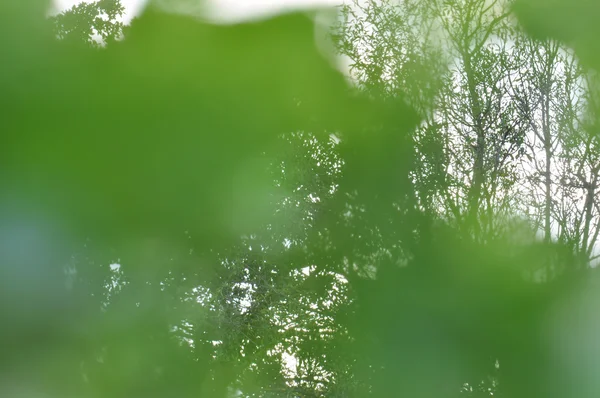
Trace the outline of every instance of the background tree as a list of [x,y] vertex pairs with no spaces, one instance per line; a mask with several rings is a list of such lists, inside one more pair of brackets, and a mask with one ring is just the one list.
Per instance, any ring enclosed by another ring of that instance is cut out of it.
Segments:
[[110,44],[118,40],[122,37],[124,26],[123,22],[120,20],[123,16],[125,9],[119,0],[102,0],[90,3],[82,2],[74,6],[70,9],[62,12],[50,18],[53,25],[56,36],[61,40],[75,44],[84,44],[92,47],[96,47]]

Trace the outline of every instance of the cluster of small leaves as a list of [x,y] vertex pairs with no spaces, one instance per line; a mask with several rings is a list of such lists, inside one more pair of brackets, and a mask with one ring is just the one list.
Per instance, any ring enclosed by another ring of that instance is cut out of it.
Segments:
[[121,39],[123,34],[124,25],[121,20],[124,15],[125,7],[121,4],[120,0],[101,0],[94,2],[82,2],[74,6],[70,9],[51,17],[51,21],[54,27],[54,31],[58,39],[75,44],[85,44],[89,46],[96,47],[107,45]]

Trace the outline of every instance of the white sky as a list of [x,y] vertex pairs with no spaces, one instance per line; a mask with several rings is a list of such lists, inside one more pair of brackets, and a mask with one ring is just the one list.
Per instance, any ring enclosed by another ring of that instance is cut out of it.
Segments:
[[[238,21],[295,9],[308,9],[318,7],[336,6],[343,3],[343,0],[204,0],[211,17],[224,21]],[[147,0],[121,0],[126,9],[125,21],[127,22],[142,10]],[[81,0],[54,0],[56,7],[60,10],[67,9],[83,1]],[[193,4],[193,0],[180,1],[187,4]],[[199,5],[202,1],[198,0]]]

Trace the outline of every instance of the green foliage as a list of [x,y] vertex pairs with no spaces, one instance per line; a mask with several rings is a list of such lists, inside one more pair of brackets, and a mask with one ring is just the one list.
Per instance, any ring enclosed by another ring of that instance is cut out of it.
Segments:
[[598,68],[597,47],[595,38],[598,27],[596,22],[600,11],[600,6],[594,2],[582,0],[573,2],[561,0],[546,1],[538,0],[519,0],[514,3],[514,11],[519,20],[531,36],[537,39],[553,39],[558,40],[574,48],[580,58],[589,66]]
[[513,7],[526,32],[512,24],[504,4],[496,1],[356,2],[340,8],[340,19],[330,35],[338,55],[349,61],[351,85],[316,43],[315,26],[309,15],[297,13],[237,25],[214,25],[189,16],[166,13],[152,4],[126,28],[120,21],[125,8],[117,0],[83,4],[46,19],[47,3],[34,0],[12,7],[0,6],[0,33],[3,141],[0,150],[0,308],[4,326],[0,334],[0,395],[64,397],[391,397],[532,397],[597,396],[599,386],[591,370],[597,367],[594,261],[600,222],[595,76],[580,67],[571,50],[549,38],[571,44],[584,63],[594,66],[588,9],[520,0]]
[[93,3],[81,3],[51,18],[52,23],[54,24],[54,31],[58,39],[77,44],[84,44],[93,47],[112,44],[120,38],[123,32],[123,23],[117,19],[123,16],[125,9],[121,4],[119,0],[101,0]]

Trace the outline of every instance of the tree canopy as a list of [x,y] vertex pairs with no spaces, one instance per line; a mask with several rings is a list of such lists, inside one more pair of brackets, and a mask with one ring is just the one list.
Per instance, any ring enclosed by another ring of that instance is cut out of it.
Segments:
[[597,265],[600,224],[597,58],[594,19],[600,8],[585,1],[483,0],[376,0],[348,2],[337,8],[336,21],[323,36],[313,13],[291,13],[244,23],[217,25],[153,2],[126,27],[121,20],[125,9],[118,0],[83,3],[49,18],[46,0],[30,0],[0,7],[0,33],[3,140],[0,149],[0,315],[0,395],[15,397],[484,397],[597,397],[600,387],[594,372],[600,359],[597,340]]

